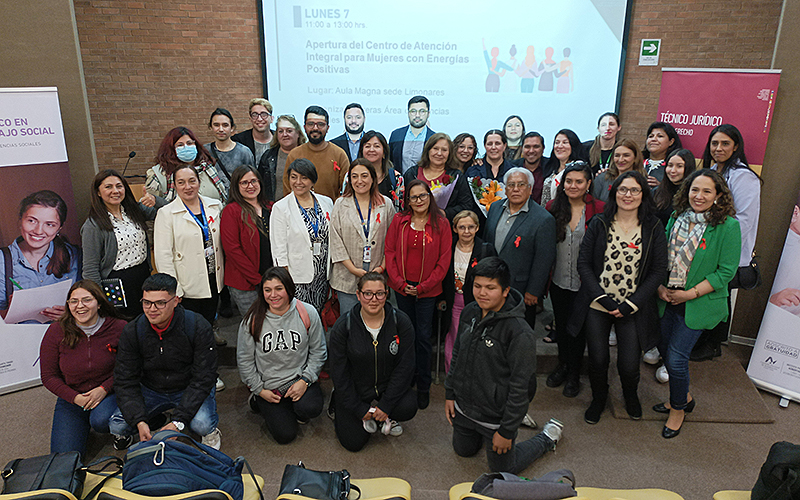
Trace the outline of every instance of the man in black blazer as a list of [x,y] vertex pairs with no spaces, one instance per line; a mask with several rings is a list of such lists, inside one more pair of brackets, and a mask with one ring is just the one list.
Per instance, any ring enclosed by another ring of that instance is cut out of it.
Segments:
[[556,253],[556,228],[555,221],[551,214],[538,204],[530,200],[533,176],[529,170],[521,167],[514,167],[507,172],[504,179],[507,197],[503,202],[496,202],[491,205],[487,218],[484,239],[494,243],[499,256],[507,263],[511,271],[512,279],[511,286],[523,294],[526,307],[526,320],[534,328],[537,304],[542,300]]
[[395,130],[391,133],[389,144],[391,152],[391,159],[395,169],[404,173],[415,165],[420,159],[425,143],[435,133],[427,125],[430,110],[428,98],[419,95],[411,98],[408,104],[408,111],[409,125]]
[[365,123],[365,114],[362,106],[358,103],[351,103],[346,106],[344,111],[345,133],[335,138],[330,141],[344,150],[351,164],[357,158]]

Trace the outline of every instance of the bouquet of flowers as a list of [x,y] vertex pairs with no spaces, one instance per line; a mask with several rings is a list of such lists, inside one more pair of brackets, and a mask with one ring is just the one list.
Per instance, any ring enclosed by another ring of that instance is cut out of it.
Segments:
[[481,210],[484,216],[486,216],[491,205],[496,201],[505,199],[506,195],[503,183],[492,179],[483,179],[476,176],[469,179],[470,190],[476,203]]
[[448,173],[442,176],[440,181],[435,181],[431,183],[430,188],[438,207],[443,210],[447,205],[455,187],[455,182],[457,177],[451,177]]

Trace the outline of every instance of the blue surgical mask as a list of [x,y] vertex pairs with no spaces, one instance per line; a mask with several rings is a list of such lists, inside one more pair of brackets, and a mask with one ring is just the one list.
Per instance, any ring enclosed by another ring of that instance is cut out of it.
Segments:
[[197,150],[196,145],[188,145],[186,146],[182,146],[176,147],[176,153],[179,160],[185,163],[189,163],[194,161],[197,156]]

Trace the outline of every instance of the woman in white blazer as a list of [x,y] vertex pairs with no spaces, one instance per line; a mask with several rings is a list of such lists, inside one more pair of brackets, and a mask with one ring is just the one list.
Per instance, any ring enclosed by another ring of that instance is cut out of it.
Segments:
[[337,291],[341,314],[349,310],[359,302],[355,295],[359,278],[370,271],[381,273],[385,272],[385,261],[384,246],[387,230],[395,213],[395,209],[390,199],[379,192],[376,170],[371,162],[365,158],[359,158],[350,164],[343,195],[335,201],[331,222],[330,251],[333,266],[330,281],[332,288]]
[[158,271],[171,275],[178,280],[177,294],[181,296],[184,307],[201,315],[213,325],[219,300],[218,292],[223,287],[224,273],[223,253],[220,236],[220,215],[223,207],[220,201],[199,195],[200,180],[197,171],[190,164],[178,168],[174,174],[177,198],[160,209],[156,217],[154,232],[155,263]]
[[296,285],[296,298],[311,304],[321,313],[329,291],[330,258],[328,246],[331,215],[333,208],[333,200],[323,195],[313,193],[312,189],[318,178],[316,169],[312,162],[301,157],[287,166],[287,174],[292,192],[274,204],[270,218],[270,243],[275,266],[286,267]]

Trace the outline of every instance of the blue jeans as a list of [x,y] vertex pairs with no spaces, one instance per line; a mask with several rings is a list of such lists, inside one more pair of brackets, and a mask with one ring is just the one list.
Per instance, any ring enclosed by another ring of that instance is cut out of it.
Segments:
[[57,399],[54,410],[51,437],[51,453],[60,453],[70,451],[78,451],[84,458],[86,449],[86,444],[90,428],[99,433],[109,433],[109,420],[112,414],[117,410],[115,394],[106,396],[93,410],[84,411],[82,407],[61,398]]
[[359,303],[358,299],[356,294],[351,294],[339,291],[337,291],[337,295],[339,302],[340,310],[340,314],[344,315],[347,312],[351,310],[355,305]]
[[[201,436],[205,436],[217,428],[219,418],[217,413],[215,397],[216,388],[212,388],[210,393],[196,413],[189,425],[192,431]],[[148,420],[155,415],[179,406],[183,395],[183,391],[167,394],[154,391],[142,385],[141,390],[145,405],[145,409]],[[109,426],[111,434],[123,436],[135,434],[137,430],[129,426],[118,408],[109,419]]]
[[659,348],[669,375],[670,399],[670,406],[678,411],[684,409],[688,403],[687,396],[689,389],[689,358],[692,350],[703,330],[692,330],[685,324],[685,316],[681,313],[684,309],[668,304],[661,320],[661,342]]
[[429,392],[432,380],[431,369],[432,348],[431,339],[433,327],[435,301],[436,297],[418,298],[414,296],[408,296],[396,293],[396,297],[398,308],[409,316],[414,327],[415,333],[416,377],[416,385],[418,392]]

